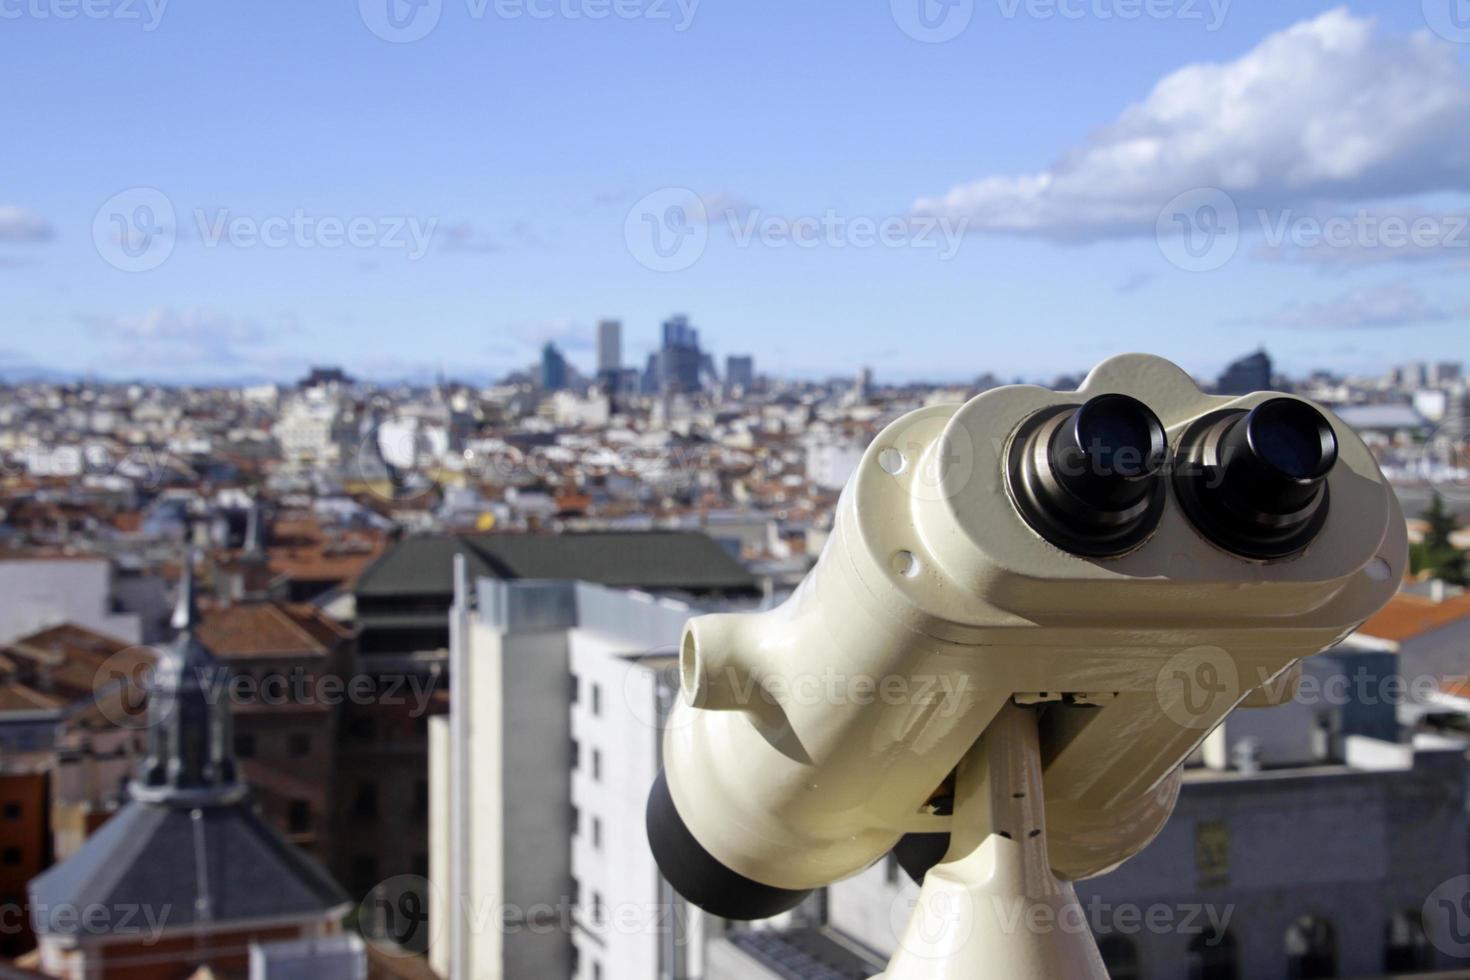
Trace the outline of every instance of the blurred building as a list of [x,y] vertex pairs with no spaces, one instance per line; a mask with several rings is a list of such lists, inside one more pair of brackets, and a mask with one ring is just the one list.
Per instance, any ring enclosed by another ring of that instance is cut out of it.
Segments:
[[28,632],[69,622],[131,643],[142,643],[144,625],[140,614],[123,610],[114,563],[104,558],[41,558],[0,560],[0,595],[6,599],[0,603],[0,643]]
[[[34,934],[27,914],[26,884],[50,864],[50,778],[44,757],[35,754],[0,753],[0,956],[16,956],[30,949],[34,943]],[[6,708],[4,692],[0,689],[0,711]]]
[[754,357],[747,355],[729,355],[726,360],[725,383],[733,388],[748,389],[753,386],[755,380]]
[[[757,580],[712,538],[693,532],[591,532],[550,535],[474,534],[410,538],[398,543],[362,574],[356,587],[360,634],[360,671],[404,702],[396,707],[380,697],[370,705],[349,704],[339,756],[338,846],[346,856],[344,877],[355,897],[362,897],[382,882],[403,876],[429,877],[429,737],[430,715],[439,714],[456,666],[450,655],[455,589],[454,562],[463,561],[468,581],[540,582],[584,579],[614,587],[705,598],[713,602],[754,600],[761,594]],[[527,727],[517,731],[515,751],[550,754],[563,774],[568,764],[565,741],[557,748]],[[517,797],[536,798],[531,785],[546,783],[546,773],[527,770],[527,784]],[[552,827],[558,818],[555,812],[538,810],[531,823]],[[414,700],[424,690],[434,696],[428,710],[413,710]],[[523,844],[542,861],[528,839]],[[517,701],[530,709],[535,700]],[[386,887],[409,887],[400,881]]]
[[68,623],[17,639],[0,649],[0,767],[46,773],[48,780],[44,851],[50,855],[43,866],[73,854],[93,831],[113,815],[126,800],[126,783],[142,751],[146,700],[143,684],[154,659],[154,652]]
[[612,319],[599,320],[597,331],[597,376],[600,383],[612,390],[616,390],[621,387],[622,355],[622,326],[620,321]]
[[256,601],[231,604],[208,611],[198,630],[198,638],[236,681],[229,704],[233,714],[234,754],[263,814],[290,842],[323,863],[342,869],[332,849],[337,769],[338,719],[343,698],[331,692],[344,690],[354,660],[350,632],[309,606]]
[[1216,384],[1216,393],[1224,395],[1242,395],[1271,389],[1273,365],[1270,356],[1263,349],[1232,362],[1220,375]]
[[[676,645],[691,606],[641,593],[573,582],[474,580],[465,574],[456,611],[455,700],[450,716],[433,721],[433,809],[431,875],[436,906],[430,911],[440,943],[431,951],[431,963],[446,976],[569,977],[573,980],[682,980],[706,976],[703,955],[706,930],[723,928],[675,895],[660,878],[643,830],[646,795],[661,766],[661,729],[678,691]],[[476,917],[486,909],[505,910],[507,929],[475,928]]]
[[338,932],[350,903],[323,868],[283,841],[257,814],[234,757],[230,712],[211,690],[221,668],[194,634],[199,620],[192,581],[186,572],[175,622],[180,636],[161,658],[149,688],[148,750],[130,787],[131,800],[75,853],[29,883],[32,924],[39,938],[38,967],[55,977],[124,978],[187,977],[206,967],[219,976],[246,971],[251,947],[326,937]]
[[540,379],[540,386],[544,391],[553,392],[566,388],[568,384],[568,366],[565,358],[553,342],[548,342],[543,348],[541,360]]
[[662,393],[691,393],[701,389],[701,378],[705,357],[699,345],[698,330],[690,326],[686,315],[677,315],[664,322],[662,329],[662,344],[656,355],[656,390]]

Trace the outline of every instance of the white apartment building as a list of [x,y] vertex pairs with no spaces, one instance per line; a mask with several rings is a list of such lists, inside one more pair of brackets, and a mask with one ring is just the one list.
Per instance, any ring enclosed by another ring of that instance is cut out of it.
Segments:
[[143,643],[145,629],[141,614],[124,610],[119,602],[114,568],[109,560],[100,558],[66,559],[38,558],[0,561],[0,643],[62,623],[72,623],[132,644]]
[[694,980],[704,975],[704,933],[722,926],[687,905],[664,884],[647,844],[644,823],[645,798],[661,766],[662,724],[678,691],[675,649],[685,620],[698,611],[680,602],[582,583],[482,580],[472,584],[461,578],[451,622],[452,713],[431,723],[431,963],[441,975],[470,980],[569,977],[573,980]]
[[351,460],[359,450],[357,429],[334,393],[327,389],[311,388],[291,398],[282,408],[279,418],[272,428],[272,434],[280,445],[283,458],[291,464],[335,464]]

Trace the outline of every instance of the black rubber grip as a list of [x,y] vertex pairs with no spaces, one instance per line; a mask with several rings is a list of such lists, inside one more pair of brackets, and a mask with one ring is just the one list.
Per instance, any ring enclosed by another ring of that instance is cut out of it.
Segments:
[[810,894],[810,890],[787,890],[760,883],[729,869],[706,851],[689,830],[674,805],[664,773],[660,773],[649,795],[646,813],[646,826],[649,843],[664,879],[686,900],[707,912],[728,919],[744,921],[771,917],[793,909]]

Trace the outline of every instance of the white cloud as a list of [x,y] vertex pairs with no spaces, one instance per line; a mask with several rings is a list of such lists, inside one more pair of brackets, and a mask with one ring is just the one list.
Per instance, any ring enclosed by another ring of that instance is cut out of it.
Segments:
[[724,191],[718,191],[713,193],[701,195],[707,221],[711,224],[744,220],[755,209],[752,205],[734,194]]
[[1400,283],[1383,285],[1356,290],[1331,300],[1315,303],[1293,304],[1259,321],[1274,326],[1297,329],[1359,329],[1390,328],[1445,321],[1454,318],[1455,314],[1430,300],[1411,286]]
[[1033,174],[987,176],[916,203],[916,211],[967,217],[971,230],[1035,235],[1059,241],[1152,233],[1161,208],[1179,193],[1205,186],[1227,191],[1242,210],[1470,189],[1470,88],[1457,48],[1423,30],[1407,37],[1385,37],[1374,21],[1340,8],[1271,35],[1241,58],[1224,64],[1191,64],[1163,78],[1148,96],[1048,168]]
[[140,315],[112,316],[87,315],[79,317],[99,341],[107,345],[108,362],[156,370],[183,368],[205,372],[221,369],[274,364],[279,358],[264,348],[282,335],[296,332],[294,321],[287,317],[278,325],[269,327],[251,320],[235,318],[207,309],[176,310],[168,307],[156,307]]
[[52,237],[53,231],[49,223],[35,212],[13,205],[0,205],[0,243],[13,244],[32,244],[47,241]]

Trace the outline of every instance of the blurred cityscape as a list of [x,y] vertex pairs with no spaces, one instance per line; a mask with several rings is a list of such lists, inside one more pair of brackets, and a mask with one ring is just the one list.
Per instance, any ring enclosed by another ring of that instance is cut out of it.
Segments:
[[[0,391],[0,977],[571,977],[581,980],[865,979],[881,972],[911,911],[915,889],[892,858],[772,922],[736,927],[689,908],[660,881],[643,834],[643,800],[659,768],[660,732],[678,685],[673,654],[683,621],[700,610],[769,607],[795,588],[823,548],[839,493],[877,432],[904,413],[1023,380],[980,374],[967,386],[888,383],[880,374],[800,382],[770,378],[759,352],[716,360],[687,316],[670,316],[647,363],[627,365],[619,321],[598,324],[594,367],[580,371],[550,342],[537,363],[484,387],[444,378],[430,388],[368,384],[326,366],[293,383],[228,388],[16,379]],[[1458,361],[1387,366],[1376,376],[1279,377],[1264,350],[1246,354],[1203,386],[1225,395],[1274,388],[1322,401],[1364,437],[1399,490],[1414,541],[1415,573],[1391,604],[1345,644],[1307,664],[1311,692],[1272,712],[1236,712],[1196,753],[1174,820],[1137,860],[1078,888],[1113,977],[1257,978],[1402,975],[1454,968],[1470,946],[1425,918],[1469,866],[1470,616],[1463,515],[1470,512],[1470,383]],[[1025,380],[1070,391],[1081,375]]]

